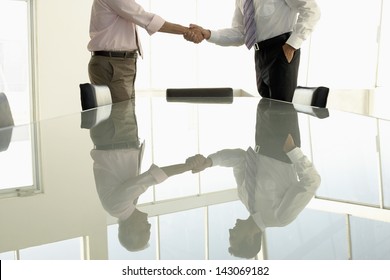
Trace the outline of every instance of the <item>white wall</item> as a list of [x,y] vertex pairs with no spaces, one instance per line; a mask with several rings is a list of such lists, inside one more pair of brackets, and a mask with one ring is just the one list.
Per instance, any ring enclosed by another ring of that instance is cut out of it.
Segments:
[[79,84],[88,81],[87,65],[89,60],[90,55],[86,48],[88,42],[89,18],[92,0],[36,0],[36,59],[37,75],[38,115],[40,119],[44,119],[79,111],[81,110],[79,92]]

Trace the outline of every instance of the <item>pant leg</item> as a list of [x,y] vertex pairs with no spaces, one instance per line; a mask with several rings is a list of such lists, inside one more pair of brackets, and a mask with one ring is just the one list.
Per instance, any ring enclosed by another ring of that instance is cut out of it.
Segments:
[[255,54],[255,66],[256,78],[258,93],[259,93],[261,97],[267,98],[271,98],[270,94],[270,90],[268,85],[269,83],[269,79],[267,70],[265,66],[265,61],[264,53],[260,52],[261,51],[256,51]]
[[293,104],[285,102],[279,102],[268,99],[261,99],[257,108],[256,131],[255,137],[256,145],[258,145],[260,154],[288,163],[291,163],[291,161],[283,150],[283,147],[288,135],[291,134],[297,147],[301,147],[300,129],[299,128],[298,115],[293,105]]
[[289,64],[282,49],[282,43],[263,50],[256,51],[255,55],[255,59],[257,82],[258,91],[261,96],[264,97],[280,100],[291,102],[293,97],[294,92],[297,86],[298,73],[300,60],[300,49],[296,50],[292,60]]
[[110,89],[113,103],[124,101],[135,97],[134,85],[136,76],[136,58],[115,58],[99,56],[92,56],[88,66],[89,77],[92,84],[103,85],[107,85]]

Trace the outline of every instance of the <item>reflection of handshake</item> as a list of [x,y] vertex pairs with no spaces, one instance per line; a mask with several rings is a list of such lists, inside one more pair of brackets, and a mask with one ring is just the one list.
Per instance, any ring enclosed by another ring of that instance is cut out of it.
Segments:
[[203,41],[205,39],[209,39],[211,35],[211,34],[210,30],[205,29],[199,26],[194,24],[190,24],[189,29],[189,31],[184,34],[183,37],[188,41],[190,41],[194,43],[199,43]]
[[192,172],[193,173],[197,173],[202,171],[206,169],[207,168],[212,166],[212,160],[209,158],[204,157],[203,155],[198,154],[188,158],[187,159],[185,163]]

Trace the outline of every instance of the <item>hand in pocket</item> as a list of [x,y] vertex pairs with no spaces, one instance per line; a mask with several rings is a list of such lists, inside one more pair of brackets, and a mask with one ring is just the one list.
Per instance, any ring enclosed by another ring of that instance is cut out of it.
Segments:
[[287,44],[284,44],[282,48],[283,48],[283,51],[286,58],[289,64],[291,62],[294,56],[295,48],[294,48],[291,46]]

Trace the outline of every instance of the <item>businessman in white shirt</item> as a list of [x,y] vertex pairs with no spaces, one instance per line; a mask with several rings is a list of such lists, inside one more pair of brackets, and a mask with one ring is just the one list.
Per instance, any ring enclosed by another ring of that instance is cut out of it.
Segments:
[[[223,46],[240,46],[244,44],[250,49],[255,49],[255,66],[258,92],[263,97],[281,100],[291,102],[297,83],[300,58],[300,49],[304,41],[309,37],[320,17],[320,10],[315,0],[236,0],[236,7],[234,13],[231,27],[215,31],[206,29],[192,23],[191,27],[200,29],[204,37],[208,42]],[[195,41],[196,37],[191,34],[187,34],[186,39]],[[252,17],[254,21],[249,25]],[[247,7],[253,7],[252,11]]]

